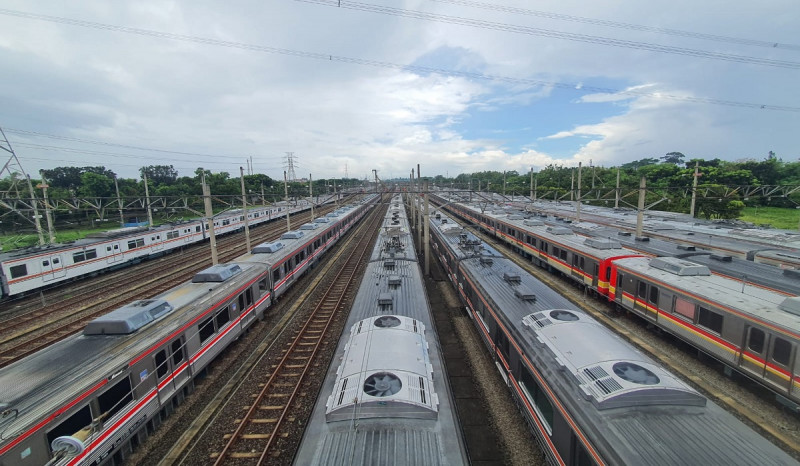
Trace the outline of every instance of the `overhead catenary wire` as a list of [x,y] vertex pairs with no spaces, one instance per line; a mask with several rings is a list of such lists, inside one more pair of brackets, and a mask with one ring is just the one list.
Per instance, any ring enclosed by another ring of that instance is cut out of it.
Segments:
[[430,73],[515,84],[550,87],[591,92],[627,95],[638,97],[650,97],[678,101],[756,109],[795,112],[800,112],[800,107],[764,104],[710,98],[672,95],[663,93],[641,91],[634,89],[623,90],[590,86],[569,83],[468,72],[421,66],[399,64],[390,62],[281,48],[170,33],[73,19],[4,9],[0,9],[0,14],[10,16],[96,29],[120,32],[164,39],[181,41],[297,57],[407,71],[425,73]]
[[334,0],[294,0],[298,2],[328,6],[409,18],[460,25],[470,27],[559,39],[595,44],[679,55],[741,63],[792,69],[800,69],[800,62],[773,59],[729,54],[649,43],[582,34],[565,32],[546,29],[485,21],[481,20],[409,10],[357,2]]
[[629,23],[549,12],[467,0],[429,0],[434,2],[445,3],[497,11],[507,13],[530,16],[609,27],[683,37],[734,44],[794,51],[800,51],[800,45],[786,43],[726,36],[689,31]]

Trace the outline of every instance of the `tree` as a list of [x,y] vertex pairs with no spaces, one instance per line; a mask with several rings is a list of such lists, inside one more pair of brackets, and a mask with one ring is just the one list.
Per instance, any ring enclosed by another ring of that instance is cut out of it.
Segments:
[[48,183],[52,188],[76,189],[82,185],[82,175],[85,173],[93,173],[105,176],[112,179],[116,176],[114,172],[101,166],[95,167],[59,167],[49,170],[43,170],[44,175],[48,179]]
[[684,163],[683,160],[685,156],[680,152],[670,152],[661,158],[662,161],[663,159],[663,163],[675,164],[676,165],[681,165]]
[[637,170],[642,167],[650,165],[654,165],[659,163],[659,160],[655,158],[644,158],[639,160],[626,163],[620,166],[623,170]]
[[148,183],[152,182],[157,185],[160,184],[165,184],[174,183],[178,177],[178,173],[172,165],[153,165],[145,167],[139,169],[142,176],[146,173],[148,179]]
[[112,179],[105,175],[92,172],[86,172],[81,175],[81,185],[78,190],[81,196],[90,197],[110,197],[114,188],[114,183]]

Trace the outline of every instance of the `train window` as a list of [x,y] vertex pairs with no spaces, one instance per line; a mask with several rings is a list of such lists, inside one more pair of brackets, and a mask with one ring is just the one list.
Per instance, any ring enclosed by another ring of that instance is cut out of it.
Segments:
[[86,405],[62,422],[47,434],[48,445],[50,445],[54,439],[63,436],[71,436],[86,427],[91,425],[92,421],[92,417],[89,405]]
[[698,324],[709,329],[718,333],[722,333],[723,321],[723,316],[715,312],[709,310],[701,306],[699,309],[699,313]]
[[272,276],[273,280],[273,283],[277,283],[280,278],[280,271],[279,269],[275,269],[273,272]]
[[646,296],[647,290],[647,283],[645,282],[640,281],[638,285],[638,289],[637,296],[642,299],[645,299],[647,295]]
[[171,232],[167,232],[166,237],[168,239],[173,239],[178,237],[179,235],[178,231],[169,231]]
[[253,304],[253,293],[252,288],[247,288],[245,291],[246,304],[249,306]]
[[243,293],[238,296],[238,301],[240,311],[245,309],[245,301]]
[[580,269],[583,270],[585,269],[585,259],[584,257],[580,257]]
[[60,263],[60,259],[58,258],[53,258],[53,264],[56,265]]
[[200,232],[201,227],[199,225],[195,227],[195,231],[198,232]]
[[169,367],[168,369],[166,350],[162,350],[157,352],[155,356],[156,369],[158,378],[160,379],[164,377],[168,372]]
[[[218,312],[216,316],[216,322],[218,330],[224,326],[224,325],[230,321],[230,314],[229,307],[225,307],[225,308]],[[241,300],[241,294],[240,297]]]
[[107,246],[106,248],[107,252],[110,252],[112,250],[111,246]]
[[205,342],[208,339],[213,335],[215,331],[213,323],[213,318],[210,317],[200,323],[199,328],[199,335],[201,343]]
[[49,260],[45,260],[41,262],[43,267],[48,267],[50,264]]
[[173,364],[177,366],[181,362],[184,360],[184,356],[183,345],[180,338],[172,342],[171,348]]
[[128,242],[128,248],[130,249],[134,249],[138,247],[143,247],[144,245],[144,239],[142,238],[138,238],[140,239],[130,240]]
[[650,303],[657,305],[658,303],[659,291],[657,287],[653,286],[650,287],[649,299],[648,299]]
[[775,338],[773,346],[773,350],[772,359],[776,362],[785,366],[789,365],[791,357],[791,344],[789,341],[779,338]]
[[560,252],[559,248],[558,248],[554,246],[552,249],[552,252],[553,256],[558,257]]
[[550,434],[552,435],[552,430],[554,415],[552,403],[547,399],[546,395],[527,367],[523,366],[521,372],[521,385],[525,394],[529,401],[533,405],[538,416],[545,424]]
[[759,354],[763,353],[765,340],[765,334],[761,329],[751,328],[750,331],[748,344],[748,348],[752,351]]
[[674,312],[687,318],[693,321],[695,316],[695,312],[696,308],[694,304],[681,298],[676,298],[674,308]]
[[21,264],[14,266],[10,267],[10,275],[12,279],[15,278],[21,277],[27,275],[27,265],[25,264]]
[[124,377],[118,382],[104,393],[98,397],[100,412],[107,415],[107,418],[109,418],[119,411],[128,403],[133,400],[132,389],[129,375]]
[[568,254],[567,250],[560,250],[560,258],[564,261],[568,260],[567,259],[567,254]]
[[266,277],[258,282],[258,288],[261,295],[263,295],[268,289],[268,281]]
[[495,341],[496,346],[500,351],[507,360],[509,356],[509,341],[506,335],[498,325],[496,330]]

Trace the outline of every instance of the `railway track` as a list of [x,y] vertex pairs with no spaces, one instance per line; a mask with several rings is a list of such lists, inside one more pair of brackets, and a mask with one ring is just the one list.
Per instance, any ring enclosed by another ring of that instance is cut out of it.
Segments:
[[[357,291],[365,257],[372,248],[382,216],[376,211],[385,209],[382,204],[380,209],[374,209],[368,221],[363,223],[344,240],[336,254],[316,278],[320,283],[304,297],[273,331],[268,344],[262,344],[262,352],[251,357],[246,369],[242,368],[235,381],[236,389],[223,394],[209,405],[221,406],[217,411],[194,421],[202,426],[193,426],[161,464],[194,464],[212,461],[216,464],[288,464],[293,460],[295,445],[299,442],[305,421],[315,401],[318,383],[337,344],[350,302]],[[241,400],[251,400],[243,406]],[[230,427],[232,418],[236,427]]]
[[[82,330],[87,322],[133,300],[152,297],[189,279],[198,271],[209,265],[207,246],[203,243],[189,248],[181,254],[171,254],[159,258],[157,262],[149,261],[108,274],[103,275],[101,279],[83,280],[89,283],[81,284],[77,293],[73,294],[72,287],[61,287],[42,299],[53,303],[25,311],[18,310],[0,322],[0,367],[10,364],[45,347]],[[221,262],[229,261],[245,252],[245,246],[242,240],[243,232],[222,237],[218,243],[219,257]],[[281,222],[270,222],[263,228],[251,229],[251,243],[275,240],[286,228]],[[311,220],[309,213],[299,213],[294,218],[297,225]],[[332,207],[319,213],[331,211]]]

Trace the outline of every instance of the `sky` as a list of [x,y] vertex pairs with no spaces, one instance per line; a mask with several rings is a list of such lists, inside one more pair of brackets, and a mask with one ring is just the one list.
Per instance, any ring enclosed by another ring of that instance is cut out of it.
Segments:
[[[291,152],[297,178],[371,178],[373,168],[382,179],[405,177],[419,164],[423,176],[447,176],[489,170],[537,171],[550,164],[611,166],[677,151],[688,159],[763,160],[771,150],[785,161],[797,161],[800,154],[795,134],[800,126],[800,34],[800,4],[795,0],[703,0],[608,0],[600,3],[581,0],[370,0],[351,2],[334,0],[206,1],[67,2],[0,0],[0,125],[25,172],[36,178],[39,170],[61,166],[104,166],[123,178],[135,178],[144,165],[173,165],[181,176],[192,176],[197,167],[238,176],[252,156],[252,170],[281,180]],[[6,151],[0,151],[0,165],[10,159]]]

